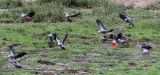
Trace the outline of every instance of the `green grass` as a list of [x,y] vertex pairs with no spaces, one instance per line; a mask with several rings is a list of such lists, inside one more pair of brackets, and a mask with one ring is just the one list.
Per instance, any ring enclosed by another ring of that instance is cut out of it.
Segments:
[[[118,5],[106,0],[64,0],[64,2],[62,0],[58,1],[46,0],[44,3],[44,0],[37,0],[39,1],[28,3],[23,3],[22,7],[15,7],[6,11],[0,12],[1,21],[11,21],[15,23],[11,24],[0,24],[0,70],[1,75],[8,75],[12,74],[19,75],[32,75],[38,74],[40,75],[44,73],[44,71],[52,71],[52,73],[56,73],[64,75],[69,74],[83,74],[78,71],[88,72],[85,75],[95,75],[100,74],[119,75],[159,75],[160,64],[159,59],[160,52],[159,51],[160,40],[159,19],[159,13],[153,13],[143,8],[132,8],[133,6],[131,5],[127,7],[123,5]],[[125,35],[129,34],[132,36],[125,39],[130,39],[134,41],[127,48],[120,44],[119,43],[116,47],[110,46],[111,40],[103,43],[99,39],[103,36],[97,32],[99,28],[96,23],[97,18],[101,20],[106,28],[107,29],[115,29],[113,33],[117,34],[119,30],[124,30],[123,34]],[[18,63],[20,63],[25,68],[21,69],[16,69],[10,62],[10,58],[8,58],[9,50],[8,45],[19,44],[18,46],[14,47],[16,53],[25,51],[29,53],[25,57],[17,59]],[[49,48],[48,43],[50,42],[48,35],[51,33],[57,33],[60,39],[63,39],[66,34],[70,34],[65,42],[66,51],[64,51],[54,43],[52,48]],[[150,55],[142,55],[142,51],[136,46],[142,43],[149,43],[154,48],[151,50],[152,54]],[[70,13],[74,13],[81,12],[82,15],[73,19],[73,23],[69,23],[67,22],[64,14],[61,10],[62,7]],[[33,22],[26,22],[26,20],[21,18],[17,13],[21,11],[27,13],[35,10],[36,14],[33,18]],[[133,21],[135,28],[129,27],[128,24],[119,18],[119,13],[124,13],[134,20]],[[41,64],[36,61],[43,60],[52,62],[57,64],[55,65],[49,65]],[[93,12],[81,11],[76,8],[92,8]],[[136,63],[136,66],[128,66],[130,62]],[[146,38],[150,40],[152,41],[147,41]],[[138,39],[143,41],[137,41]],[[69,3],[76,3],[74,4],[70,4]],[[65,3],[67,1],[68,3]]]
[[6,0],[8,1],[5,0],[1,0],[0,3],[0,8],[6,8],[4,9],[8,8],[12,8],[21,7],[23,6],[23,2],[20,1],[22,0]]
[[157,3],[149,5],[146,7],[145,8],[145,9],[150,10],[160,10],[160,1],[157,2]]

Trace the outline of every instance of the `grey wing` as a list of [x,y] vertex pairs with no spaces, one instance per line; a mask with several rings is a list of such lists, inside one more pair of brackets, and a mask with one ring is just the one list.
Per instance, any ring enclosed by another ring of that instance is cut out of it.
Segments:
[[15,56],[15,53],[13,49],[11,47],[10,49],[10,56]]
[[60,41],[59,37],[55,34],[53,34],[55,40],[59,43],[60,43]]
[[51,42],[54,42],[54,37],[53,36],[49,36]]
[[13,63],[14,60],[15,62],[15,53],[13,48],[11,46],[10,48],[10,57]]
[[82,13],[79,13],[75,14],[69,16],[71,17],[75,17],[81,14]]
[[20,12],[17,13],[20,15],[22,15],[22,13]]
[[97,24],[101,31],[102,30],[106,30],[104,26],[100,20],[96,20]]
[[126,16],[122,14],[119,14],[119,17],[124,20],[126,19]]
[[121,41],[124,43],[130,43],[128,41],[124,40]]
[[64,9],[63,7],[62,10],[66,15],[69,15]]
[[26,52],[22,52],[20,53],[16,55],[15,54],[15,59],[22,57],[27,54]]
[[53,34],[49,34],[49,38],[51,42],[54,42],[55,40]]
[[64,42],[68,36],[68,35],[67,33],[62,41],[62,44],[64,44]]
[[132,24],[132,19],[127,16],[126,18],[128,23]]
[[30,19],[32,19],[27,15],[26,14],[25,18]]
[[113,29],[111,29],[106,32],[111,32],[115,30]]
[[12,61],[13,65],[17,68],[22,68],[22,66],[15,61]]

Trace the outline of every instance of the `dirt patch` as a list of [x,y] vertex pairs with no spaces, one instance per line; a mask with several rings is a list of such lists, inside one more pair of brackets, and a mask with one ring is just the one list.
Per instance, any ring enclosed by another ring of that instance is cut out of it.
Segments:
[[62,70],[68,73],[82,73],[85,74],[83,73],[88,73],[89,69],[87,68],[69,68]]
[[57,64],[49,61],[42,60],[38,60],[37,63],[48,65],[55,65]]
[[74,60],[70,63],[92,63],[92,61],[88,60],[88,61],[76,60]]
[[32,36],[41,40],[42,40],[43,37],[41,36],[46,36],[50,33],[42,33],[40,34],[33,34]]
[[0,9],[0,12],[8,10],[9,9]]
[[141,38],[143,39],[138,39],[135,41],[140,42],[150,42],[152,40],[145,37]]
[[149,12],[160,13],[160,10],[148,10]]
[[136,44],[140,42],[152,42],[152,40],[145,37],[141,38],[143,39],[135,39],[137,40],[132,39],[128,39],[129,42]]
[[75,59],[86,59],[88,57],[84,56],[74,56]]
[[122,33],[126,31],[127,30],[117,30],[116,33]]
[[94,10],[91,8],[73,8],[71,9],[76,9],[81,11],[92,12]]
[[143,67],[147,67],[152,66],[152,65],[145,64]]
[[47,33],[42,33],[40,34],[33,34],[34,37],[41,36],[45,36],[49,34]]
[[90,9],[80,8],[79,10],[83,11],[92,12],[93,10],[94,9]]
[[134,4],[134,7],[146,7],[148,5],[153,4],[157,2],[157,0],[111,0],[116,3],[123,4],[126,6],[131,5],[129,4]]
[[129,63],[128,62],[129,66],[136,66],[137,64],[133,62]]
[[85,40],[90,39],[92,39],[85,36],[70,36],[70,37],[82,39]]
[[20,0],[23,2],[34,2],[38,0],[36,0]]
[[1,21],[2,24],[16,24],[12,21]]
[[52,71],[43,71],[43,75],[54,75],[54,72]]
[[8,39],[7,38],[3,38],[4,41],[8,41]]

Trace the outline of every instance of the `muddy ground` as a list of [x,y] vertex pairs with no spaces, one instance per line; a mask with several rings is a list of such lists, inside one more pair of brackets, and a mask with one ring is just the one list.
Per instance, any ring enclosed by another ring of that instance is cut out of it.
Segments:
[[157,0],[112,0],[113,2],[123,4],[127,6],[127,5],[134,4],[134,7],[146,7],[148,5],[153,4],[157,2]]

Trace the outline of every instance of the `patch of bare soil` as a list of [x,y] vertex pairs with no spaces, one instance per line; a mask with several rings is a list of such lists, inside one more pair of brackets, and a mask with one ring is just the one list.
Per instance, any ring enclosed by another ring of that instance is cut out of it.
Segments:
[[20,1],[27,2],[34,2],[38,0],[22,0]]
[[38,60],[37,63],[48,65],[55,65],[57,64],[49,61],[42,60]]
[[74,56],[75,59],[84,59],[88,57],[85,56]]
[[3,38],[4,41],[8,41],[8,39],[7,38]]
[[157,2],[157,0],[112,0],[113,2],[126,5],[127,6],[131,4],[134,4],[134,7],[146,7],[148,5],[153,4]]
[[136,42],[152,42],[152,40],[145,37],[144,37],[141,39],[132,40],[134,39],[128,39],[128,41],[133,43],[136,44],[138,43]]
[[41,40],[42,38],[42,36],[46,36],[50,33],[47,32],[47,33],[35,34],[32,35],[32,36]]
[[71,37],[80,39],[84,40],[88,39],[92,39],[85,36],[69,36]]
[[80,8],[79,10],[83,11],[92,12],[93,10],[94,9],[90,9]]
[[9,9],[0,9],[0,12],[8,10]]
[[33,34],[34,37],[41,36],[45,36],[49,34],[47,33],[43,33],[41,34]]
[[92,12],[94,10],[91,8],[73,8],[71,9],[76,9],[81,11]]
[[153,65],[146,64],[142,67],[148,67]]
[[62,70],[68,73],[79,73],[83,74],[88,73],[89,69],[87,68],[69,68]]
[[133,62],[129,63],[128,62],[129,66],[136,66],[137,64]]
[[0,23],[5,24],[16,24],[12,21],[1,21]]
[[160,10],[148,10],[149,12],[160,13]]

